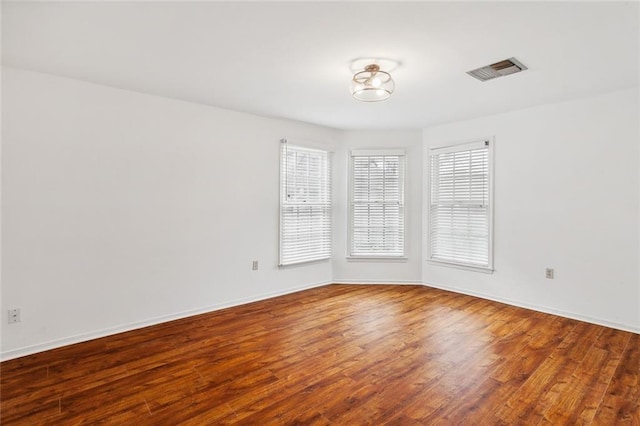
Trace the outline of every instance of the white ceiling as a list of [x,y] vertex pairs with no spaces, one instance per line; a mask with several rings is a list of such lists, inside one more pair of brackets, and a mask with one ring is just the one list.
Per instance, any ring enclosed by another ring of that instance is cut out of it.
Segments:
[[[433,2],[390,3],[370,2],[234,2],[46,2],[2,3],[2,60],[4,65],[60,75],[122,88],[263,115],[282,117],[344,129],[421,128],[435,124],[639,86],[639,4],[635,2],[495,2],[491,3]],[[402,65],[393,73],[397,90],[387,102],[363,104],[352,99],[348,91],[351,61],[360,57],[382,57],[396,59]],[[467,75],[466,71],[514,56],[530,68],[525,72],[482,83]]]

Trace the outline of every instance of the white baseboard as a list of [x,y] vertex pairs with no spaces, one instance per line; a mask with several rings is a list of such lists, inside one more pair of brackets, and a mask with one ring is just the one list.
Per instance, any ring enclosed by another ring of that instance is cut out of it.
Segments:
[[38,344],[10,350],[0,353],[0,361],[5,361],[16,358],[73,344],[84,342],[98,338],[138,329],[196,315],[254,302],[326,285],[330,284],[334,281],[326,281],[297,287],[293,287],[273,292],[266,293],[251,297],[237,299],[221,303],[190,310],[162,316],[108,328],[92,332],[75,335]]
[[347,284],[370,285],[423,285],[423,282],[418,280],[361,280],[341,279],[332,280],[334,284]]
[[0,353],[0,362],[72,344],[79,343],[111,335],[138,329],[166,322],[253,302],[293,293],[300,291],[330,284],[377,285],[422,285],[481,298],[550,314],[640,334],[640,327],[587,316],[557,309],[489,295],[481,293],[459,289],[436,283],[425,283],[421,281],[383,280],[344,280],[335,280],[299,286],[246,298],[237,299],[214,305],[162,316],[87,333],[77,335],[11,350]]
[[632,325],[620,323],[604,319],[597,318],[544,306],[522,302],[506,298],[498,297],[476,292],[455,288],[440,284],[439,283],[423,283],[425,286],[468,295],[498,302],[514,306],[568,318],[603,326],[607,327],[640,334],[640,327]]

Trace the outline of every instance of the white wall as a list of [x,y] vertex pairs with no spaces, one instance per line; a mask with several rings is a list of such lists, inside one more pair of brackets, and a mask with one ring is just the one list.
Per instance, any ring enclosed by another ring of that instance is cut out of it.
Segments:
[[[0,320],[3,359],[187,315],[330,282],[382,282],[427,284],[628,329],[640,331],[640,160],[637,91],[631,90],[414,131],[340,131],[284,120],[270,119],[5,67],[2,71],[2,267],[1,313],[12,307],[21,307],[22,323],[8,325]],[[490,275],[430,265],[424,261],[422,157],[431,144],[472,139],[495,135],[495,273]],[[334,150],[334,260],[278,270],[278,141],[283,137],[316,141]],[[407,151],[407,262],[347,261],[347,226],[348,152],[355,148],[387,148],[404,147]],[[545,280],[544,267],[555,267],[556,279]],[[260,260],[260,270],[250,271],[253,259]]]
[[[425,154],[428,146],[495,135],[495,272],[490,275],[424,263],[423,276],[425,284],[491,298],[640,332],[639,212],[639,113],[637,88],[590,98],[554,104],[467,121],[438,126],[424,130]],[[555,267],[555,280],[545,279],[545,267]]]
[[[333,262],[334,282],[347,283],[421,283],[422,253],[421,247],[422,223],[421,217],[422,199],[422,140],[421,131],[344,131],[341,143],[334,156],[334,241]],[[349,154],[352,149],[365,149],[368,148],[404,148],[406,153],[405,195],[406,199],[406,261],[388,260],[347,260],[348,247],[348,174]]]
[[[8,326],[2,314],[2,355],[5,359],[27,353],[180,316],[330,282],[333,270],[330,261],[278,270],[279,138],[286,137],[314,140],[332,147],[339,133],[334,130],[285,120],[265,118],[36,73],[4,68],[2,75],[2,207],[2,313],[13,307],[21,308],[22,322]],[[259,271],[250,270],[254,258],[260,261]]]

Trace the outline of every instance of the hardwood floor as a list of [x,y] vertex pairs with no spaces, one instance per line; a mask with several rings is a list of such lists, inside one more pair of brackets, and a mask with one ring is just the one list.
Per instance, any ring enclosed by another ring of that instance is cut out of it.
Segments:
[[331,285],[238,307],[210,313],[3,362],[1,366],[1,424],[97,424],[173,425],[236,424],[259,425],[301,424],[336,425],[480,425],[547,424],[640,425],[640,335],[420,286],[361,286]]

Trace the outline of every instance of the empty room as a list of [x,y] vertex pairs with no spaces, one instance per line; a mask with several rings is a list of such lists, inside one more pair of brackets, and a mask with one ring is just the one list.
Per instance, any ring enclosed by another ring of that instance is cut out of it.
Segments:
[[121,425],[640,425],[640,2],[433,2],[1,1],[1,167],[0,422],[4,425],[116,424]]

